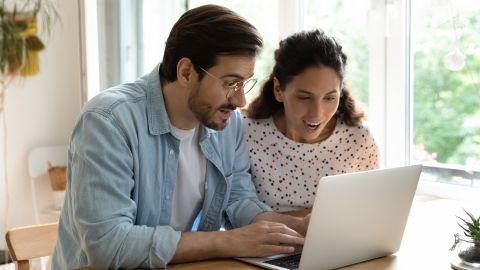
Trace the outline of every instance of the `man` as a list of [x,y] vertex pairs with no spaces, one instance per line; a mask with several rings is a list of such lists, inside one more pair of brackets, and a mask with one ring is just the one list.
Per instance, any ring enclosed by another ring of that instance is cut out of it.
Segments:
[[[118,268],[158,268],[170,263],[199,260],[216,257],[259,256],[293,252],[294,245],[303,244],[303,236],[308,220],[277,214],[258,200],[249,172],[249,161],[243,139],[239,113],[234,109],[245,105],[244,93],[251,85],[256,55],[263,44],[254,27],[232,11],[219,6],[207,5],[189,11],[182,16],[172,29],[166,44],[163,62],[150,73],[133,83],[121,85],[100,94],[85,107],[72,135],[68,157],[68,185],[65,203],[60,219],[58,240],[53,257],[52,269],[70,269],[88,265],[95,269]],[[196,217],[199,218],[198,230],[194,232],[190,229]],[[223,226],[230,230],[218,231]]]

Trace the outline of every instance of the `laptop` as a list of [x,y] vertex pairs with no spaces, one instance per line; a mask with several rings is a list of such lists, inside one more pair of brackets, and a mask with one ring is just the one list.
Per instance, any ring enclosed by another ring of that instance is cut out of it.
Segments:
[[268,269],[284,270],[289,269],[311,270],[309,269],[322,270],[333,269],[389,255],[398,251],[400,246],[409,213],[423,165],[411,165],[402,167],[374,170],[323,177],[319,182],[303,249],[292,255],[279,255],[266,258],[235,258]]

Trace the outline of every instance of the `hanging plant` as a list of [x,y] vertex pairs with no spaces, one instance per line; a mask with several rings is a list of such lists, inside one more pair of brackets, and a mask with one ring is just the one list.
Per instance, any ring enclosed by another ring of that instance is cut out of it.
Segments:
[[32,0],[14,1],[14,5],[7,5],[6,0],[0,0],[0,74],[1,78],[0,95],[0,112],[3,108],[3,97],[6,86],[11,79],[17,76],[31,76],[39,73],[39,63],[38,52],[46,47],[38,35],[38,26],[49,35],[53,25],[59,17],[57,10],[52,2],[48,0]]
[[3,173],[5,184],[5,227],[8,227],[9,197],[9,189],[7,155],[7,119],[4,105],[5,99],[5,94],[9,83],[13,78],[21,76],[22,77],[36,75],[39,71],[39,63],[38,52],[44,49],[45,45],[39,37],[38,28],[49,35],[53,26],[60,16],[54,4],[51,0],[8,0],[0,0],[0,114],[2,114],[3,132]]
[[4,35],[3,44],[3,50],[4,54],[1,60],[2,70],[9,75],[31,76],[36,75],[39,71],[39,65],[38,52],[46,48],[37,35],[37,24],[36,17],[32,12],[26,13],[6,12],[8,13],[4,13],[4,19],[8,23],[2,24],[8,30],[13,30],[10,34]]

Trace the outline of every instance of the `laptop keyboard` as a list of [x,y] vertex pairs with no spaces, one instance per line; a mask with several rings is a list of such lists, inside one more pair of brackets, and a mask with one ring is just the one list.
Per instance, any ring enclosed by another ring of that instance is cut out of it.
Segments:
[[297,254],[296,254],[279,258],[263,262],[266,263],[271,264],[276,266],[281,267],[288,269],[294,270],[298,269],[301,256],[301,253]]

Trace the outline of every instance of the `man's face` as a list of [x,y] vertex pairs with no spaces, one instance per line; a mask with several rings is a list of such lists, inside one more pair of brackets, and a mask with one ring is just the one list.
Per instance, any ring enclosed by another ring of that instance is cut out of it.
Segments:
[[237,56],[229,55],[227,56],[218,56],[216,65],[207,70],[208,74],[205,73],[202,79],[191,89],[188,100],[188,105],[190,109],[201,123],[209,128],[217,130],[221,130],[226,127],[232,111],[239,107],[245,106],[245,98],[242,89],[231,93],[227,99],[228,90],[224,86],[246,80],[253,75],[255,62],[255,58],[251,56]]

